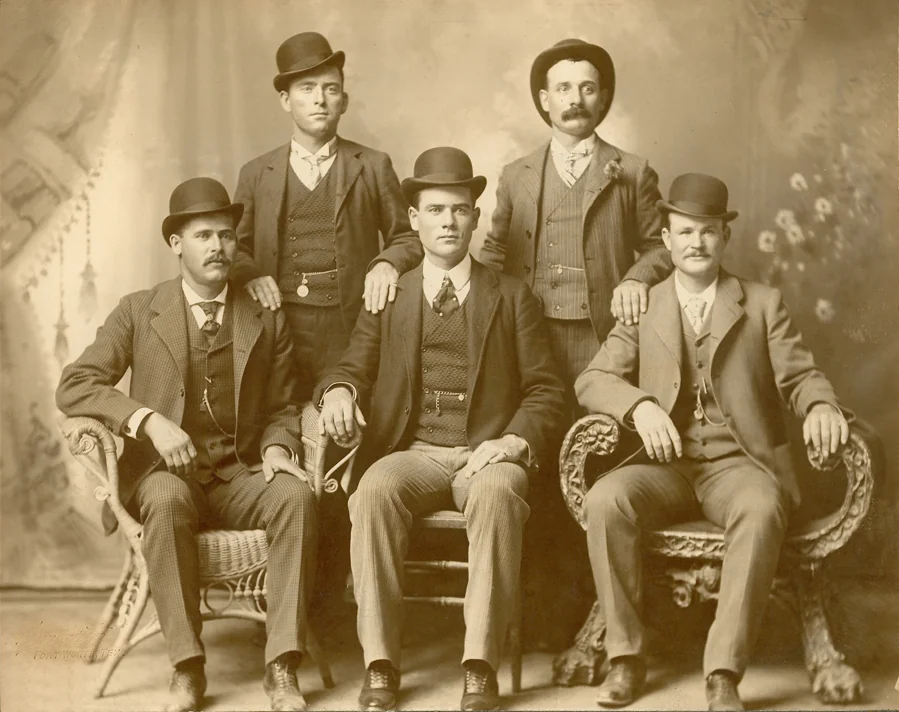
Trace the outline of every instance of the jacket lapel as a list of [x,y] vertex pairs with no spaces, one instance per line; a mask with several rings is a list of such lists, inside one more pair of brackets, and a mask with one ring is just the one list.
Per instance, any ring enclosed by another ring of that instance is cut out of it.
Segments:
[[352,187],[362,170],[363,165],[357,156],[361,149],[359,145],[338,137],[337,150],[334,167],[336,171],[335,214],[335,221],[339,214],[343,204]]
[[682,364],[683,338],[682,321],[680,314],[680,304],[677,297],[674,282],[675,277],[673,273],[659,286],[658,293],[651,296],[647,317],[648,324],[658,335],[676,362],[679,370]]
[[500,297],[496,274],[489,268],[472,259],[471,288],[466,300],[469,305],[469,329],[468,352],[469,373],[468,390],[469,398],[471,397],[481,368],[485,341],[490,324],[498,307]]
[[582,224],[586,224],[587,217],[594,202],[610,182],[610,178],[605,175],[604,167],[610,160],[620,159],[620,155],[615,148],[597,136],[596,149],[583,177],[585,181],[584,196],[582,203]]
[[242,380],[249,357],[263,329],[260,317],[262,309],[261,305],[251,299],[241,290],[236,289],[233,285],[229,291],[229,300],[232,311],[233,339],[234,393],[235,413],[239,415],[239,400]]
[[422,267],[420,263],[417,267],[402,275],[398,283],[398,291],[394,305],[394,316],[399,322],[404,342],[404,353],[409,383],[413,393],[418,386],[421,366],[420,357],[422,334],[422,306],[423,300],[422,277]]
[[188,344],[186,316],[181,287],[181,277],[162,283],[150,306],[151,311],[155,314],[150,321],[152,327],[168,349],[181,377],[182,385],[187,382],[189,353]]
[[261,178],[261,184],[259,192],[259,205],[255,212],[260,224],[256,226],[256,233],[264,235],[278,235],[278,222],[282,214],[290,152],[290,143],[275,152]]
[[717,349],[733,327],[746,314],[740,303],[743,298],[743,292],[738,280],[732,275],[722,269],[719,276],[719,282],[712,311],[710,330],[710,335],[712,339],[711,352],[711,362],[713,363]]
[[521,178],[521,182],[533,200],[534,210],[536,214],[541,192],[542,174],[547,160],[549,149],[549,144],[546,144],[527,156],[524,161],[524,168]]

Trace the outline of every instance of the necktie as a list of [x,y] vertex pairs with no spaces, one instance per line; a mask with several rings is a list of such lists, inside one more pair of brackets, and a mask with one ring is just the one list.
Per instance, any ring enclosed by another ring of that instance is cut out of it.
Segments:
[[214,319],[218,309],[219,303],[214,301],[205,301],[198,304],[206,315],[207,319],[201,327],[201,331],[208,336],[215,336],[220,328],[219,323]]
[[448,274],[446,274],[439,290],[432,303],[433,309],[441,315],[448,317],[452,315],[460,306],[458,302],[454,285]]
[[692,296],[688,301],[684,308],[695,333],[699,333],[702,327],[706,303],[703,299],[697,296]]
[[321,181],[322,177],[321,164],[326,161],[331,157],[331,153],[324,155],[304,156],[303,158],[310,166],[311,180],[313,190]]
[[565,158],[565,169],[569,179],[573,184],[579,177],[575,169],[575,164],[581,159],[591,155],[592,151],[586,148],[583,148],[566,153]]

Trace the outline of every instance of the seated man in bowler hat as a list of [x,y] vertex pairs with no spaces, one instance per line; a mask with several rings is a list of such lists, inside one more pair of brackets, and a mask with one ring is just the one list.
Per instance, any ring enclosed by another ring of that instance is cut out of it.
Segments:
[[638,434],[643,444],[622,466],[600,476],[588,493],[585,505],[588,546],[599,603],[607,621],[605,644],[612,666],[598,693],[598,704],[611,708],[629,704],[638,698],[645,677],[640,542],[642,531],[704,517],[725,530],[726,548],[715,620],[709,632],[704,657],[707,696],[710,710],[743,710],[737,690],[761,624],[791,511],[800,499],[779,404],[802,418],[805,443],[829,456],[848,439],[848,422],[829,381],[818,368],[791,320],[778,289],[733,276],[720,267],[736,211],[727,210],[728,190],[721,180],[701,174],[685,174],[673,181],[669,200],[657,203],[663,219],[662,237],[675,265],[675,273],[650,291],[648,309],[637,325],[616,324],[596,357],[574,384],[579,401],[588,411],[609,413]]
[[[142,542],[152,595],[174,671],[165,710],[172,712],[200,709],[206,686],[196,534],[199,528],[265,529],[269,546],[267,589],[268,612],[264,686],[273,710],[305,710],[305,703],[294,674],[306,640],[306,605],[316,549],[316,499],[301,466],[300,415],[295,395],[297,382],[290,335],[283,312],[270,312],[228,282],[237,247],[236,228],[244,206],[231,202],[225,187],[211,178],[194,178],[179,185],[171,195],[169,216],[162,222],[162,236],[178,259],[181,275],[149,289],[124,296],[79,359],[64,369],[57,392],[58,407],[68,416],[90,416],[103,422],[126,442],[120,461],[121,499],[143,524]],[[131,368],[129,396],[114,387]]]
[[464,607],[465,637],[462,710],[495,709],[498,704],[497,671],[518,588],[523,528],[531,510],[526,502],[530,477],[541,458],[553,456],[545,448],[561,417],[564,390],[553,360],[537,300],[523,281],[495,272],[471,258],[467,249],[480,214],[475,202],[485,188],[486,178],[473,175],[470,158],[459,149],[442,147],[427,150],[415,161],[414,176],[402,182],[412,225],[420,235],[425,254],[422,264],[399,278],[397,299],[378,315],[362,312],[343,358],[315,389],[322,406],[321,425],[339,444],[363,433],[354,471],[362,474],[350,499],[352,569],[358,608],[357,628],[368,672],[358,701],[365,710],[395,709],[399,687],[403,606],[403,566],[414,518],[442,509],[457,509],[467,517],[469,578]]

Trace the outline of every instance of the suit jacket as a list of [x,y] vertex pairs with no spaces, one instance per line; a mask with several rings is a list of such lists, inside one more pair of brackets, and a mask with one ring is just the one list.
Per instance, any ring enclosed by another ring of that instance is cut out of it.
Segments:
[[[131,415],[141,407],[148,407],[180,425],[184,411],[189,361],[187,318],[179,277],[146,290],[124,296],[99,330],[96,339],[78,359],[64,369],[56,394],[58,408],[67,416],[88,416],[99,420],[119,436]],[[296,381],[291,339],[284,314],[264,309],[245,292],[231,287],[228,302],[232,315],[236,426],[236,447],[240,460],[255,470],[265,446],[285,445],[302,457],[300,410],[294,396]],[[127,436],[119,462],[120,496],[123,503],[129,501],[139,480],[159,466],[161,458],[148,439],[136,440]],[[131,375],[129,396],[114,387],[130,367]]]
[[[634,279],[653,285],[669,274],[672,268],[669,255],[660,237],[660,217],[655,205],[660,198],[657,174],[644,159],[621,150],[597,137],[597,144],[593,159],[580,179],[585,182],[582,216],[583,224],[583,255],[589,294],[589,315],[598,339],[602,343],[615,321],[610,312],[612,291],[624,279]],[[491,226],[481,252],[481,258],[487,264],[519,278],[533,287],[544,170],[554,170],[548,143],[532,153],[504,167],[499,180]],[[613,180],[604,171],[605,164],[616,159],[621,163],[621,175]],[[635,261],[635,252],[641,256]]]
[[[740,447],[759,466],[780,481],[798,506],[799,490],[791,459],[782,409],[784,403],[797,417],[804,418],[815,403],[822,402],[841,408],[831,384],[817,366],[786,310],[779,290],[759,283],[740,279],[721,270],[710,325],[712,389],[728,427]],[[617,323],[595,358],[576,381],[575,389],[579,402],[590,411],[608,413],[623,422],[638,402],[651,396],[669,415],[675,404],[682,384],[683,330],[673,275],[651,290],[648,310],[637,325],[627,326]]]
[[[352,328],[363,302],[364,278],[374,260],[384,260],[394,265],[400,274],[420,263],[423,254],[418,235],[410,229],[406,203],[402,196],[399,183],[388,155],[338,137],[336,158],[330,170],[336,172],[335,218],[338,282],[341,309],[347,331]],[[287,144],[254,159],[241,168],[234,200],[244,204],[244,213],[238,228],[238,251],[231,279],[239,286],[263,274],[277,277],[279,257],[279,227],[284,205],[290,148]],[[383,236],[384,250],[380,251],[379,232]]]
[[[553,360],[539,304],[525,283],[496,272],[473,260],[470,289],[467,299],[469,328],[468,351],[469,367],[467,437],[471,450],[487,440],[513,432],[528,441],[534,461],[553,454],[548,451],[562,420],[564,387]],[[415,429],[421,394],[422,270],[421,265],[400,277],[397,299],[377,316],[362,310],[348,346],[339,364],[318,385],[314,398],[317,403],[328,386],[342,381],[355,386],[368,423],[353,471],[362,474],[375,460],[406,447]]]

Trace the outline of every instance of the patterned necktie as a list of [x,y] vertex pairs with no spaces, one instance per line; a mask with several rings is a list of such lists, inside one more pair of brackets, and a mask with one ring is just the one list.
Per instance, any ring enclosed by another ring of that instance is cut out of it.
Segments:
[[586,148],[582,148],[577,150],[566,153],[564,158],[565,162],[565,171],[571,183],[576,182],[579,177],[575,171],[575,164],[580,160],[592,154],[592,150]]
[[695,333],[699,333],[702,327],[704,319],[704,315],[706,304],[705,300],[697,296],[692,296],[688,301],[684,308]]
[[442,316],[450,317],[460,306],[457,297],[455,288],[452,281],[447,273],[444,278],[440,288],[432,303],[433,309]]
[[310,165],[312,188],[314,189],[320,183],[322,179],[321,164],[328,160],[331,156],[330,152],[329,154],[323,156],[319,155],[309,156],[304,156],[303,159]]
[[212,337],[216,335],[221,325],[215,319],[216,314],[218,309],[219,303],[215,301],[205,301],[198,304],[206,315],[207,319],[201,327],[201,331],[208,336]]

